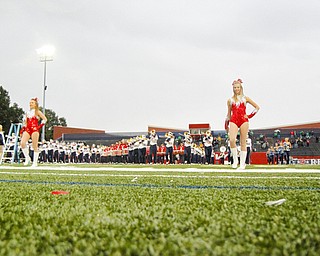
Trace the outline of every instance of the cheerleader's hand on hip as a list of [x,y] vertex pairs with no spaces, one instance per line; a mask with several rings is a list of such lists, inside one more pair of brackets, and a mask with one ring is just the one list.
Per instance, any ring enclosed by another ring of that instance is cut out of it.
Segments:
[[257,114],[257,113],[259,109],[255,109],[251,112],[252,113],[247,116],[249,119],[250,119]]

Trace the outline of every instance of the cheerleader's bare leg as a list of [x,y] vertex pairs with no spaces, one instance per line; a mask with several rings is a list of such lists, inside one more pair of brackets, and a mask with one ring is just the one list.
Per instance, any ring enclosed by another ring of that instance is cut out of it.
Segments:
[[230,121],[229,135],[230,145],[230,149],[233,159],[232,169],[233,168],[237,168],[238,162],[238,156],[236,144],[236,139],[238,131],[238,127],[235,123],[231,122]]
[[27,147],[27,143],[30,138],[30,136],[28,132],[24,131],[22,135],[21,142],[21,148],[24,155],[25,159],[24,165],[27,165],[32,162],[31,161],[29,154],[29,148]]
[[241,149],[240,154],[240,167],[237,169],[242,170],[244,170],[246,166],[245,159],[246,161],[247,151],[246,144],[246,140],[249,128],[249,124],[248,122],[244,122],[240,127],[240,145]]
[[38,148],[39,132],[33,132],[31,136],[32,140],[33,150],[34,148],[33,162],[32,167],[36,167],[38,166],[38,162],[39,154],[40,153]]

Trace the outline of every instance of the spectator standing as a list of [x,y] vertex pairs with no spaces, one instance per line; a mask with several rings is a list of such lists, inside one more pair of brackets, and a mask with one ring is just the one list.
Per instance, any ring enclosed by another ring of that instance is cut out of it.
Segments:
[[270,147],[267,152],[267,156],[268,164],[271,165],[269,164],[274,164],[274,148],[272,147]]
[[282,142],[280,142],[277,149],[278,153],[278,156],[281,164],[283,164],[284,156],[284,147]]
[[286,162],[286,164],[289,164],[290,162],[290,150],[292,147],[291,142],[290,144],[289,138],[285,138],[285,140],[283,144],[284,148],[284,154]]

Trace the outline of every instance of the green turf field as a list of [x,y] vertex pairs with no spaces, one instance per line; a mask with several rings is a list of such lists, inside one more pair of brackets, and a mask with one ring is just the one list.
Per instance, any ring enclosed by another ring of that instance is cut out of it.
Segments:
[[[53,168],[46,166],[30,169],[19,166],[6,165],[0,167],[0,255],[320,255],[320,170],[318,166],[297,168],[258,166],[250,166],[247,172],[242,173],[230,172],[230,168],[225,167],[191,166],[155,166],[151,172],[149,166],[110,166],[84,165],[78,166],[60,165]],[[267,206],[265,202],[286,199],[282,205]],[[65,195],[52,195],[51,191],[65,191],[69,193]]]

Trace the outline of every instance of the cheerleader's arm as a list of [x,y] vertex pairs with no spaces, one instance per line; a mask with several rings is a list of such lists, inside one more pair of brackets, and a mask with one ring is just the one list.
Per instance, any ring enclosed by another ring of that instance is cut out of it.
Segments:
[[260,109],[259,105],[253,101],[253,100],[248,97],[246,97],[246,101],[254,107],[254,109],[248,116],[249,119],[256,115],[257,113]]

